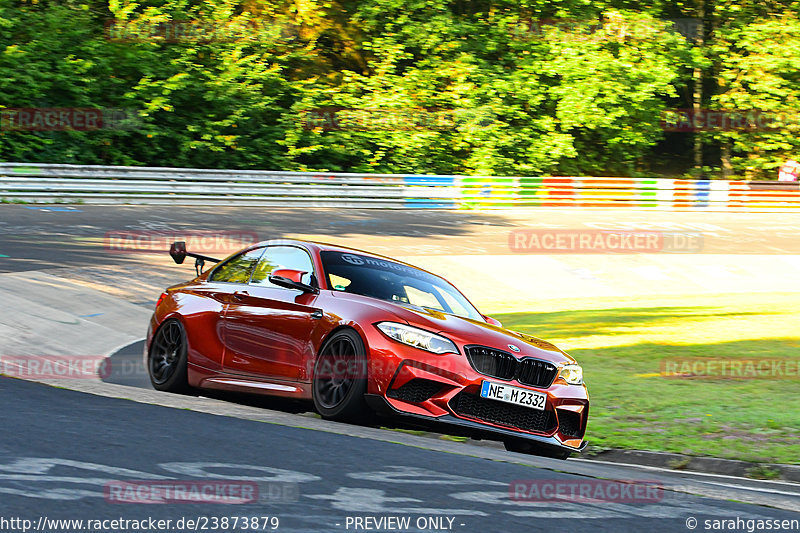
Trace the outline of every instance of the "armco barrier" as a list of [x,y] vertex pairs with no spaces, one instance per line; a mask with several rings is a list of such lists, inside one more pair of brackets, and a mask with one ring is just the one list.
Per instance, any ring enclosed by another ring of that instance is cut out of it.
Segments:
[[643,209],[746,210],[771,210],[794,211],[800,208],[800,187],[798,183],[599,177],[503,177],[251,171],[142,167],[93,166],[49,164],[0,163],[0,200],[51,203],[227,205],[326,207],[482,209],[521,207],[621,207]]

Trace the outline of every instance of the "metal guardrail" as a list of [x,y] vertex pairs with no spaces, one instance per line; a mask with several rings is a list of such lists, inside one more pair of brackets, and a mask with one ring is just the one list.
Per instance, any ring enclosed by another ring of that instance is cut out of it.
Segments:
[[283,207],[443,208],[576,207],[624,207],[652,209],[761,210],[797,210],[800,206],[800,185],[796,182],[785,183],[711,180],[680,180],[656,178],[558,177],[507,177],[333,173],[197,169],[12,163],[0,163],[0,200],[49,203],[207,205],[226,205]]

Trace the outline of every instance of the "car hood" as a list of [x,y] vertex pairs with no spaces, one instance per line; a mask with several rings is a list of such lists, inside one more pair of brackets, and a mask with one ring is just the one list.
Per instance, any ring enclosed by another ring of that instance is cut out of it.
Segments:
[[[473,344],[481,345],[505,351],[519,357],[531,356],[558,364],[576,362],[573,358],[553,344],[533,336],[474,320],[449,314],[356,295],[346,295],[365,304],[367,299],[370,305],[393,315],[410,325],[441,334],[461,346]],[[509,348],[509,344],[516,346],[520,351],[516,352]],[[335,296],[345,296],[340,293]]]

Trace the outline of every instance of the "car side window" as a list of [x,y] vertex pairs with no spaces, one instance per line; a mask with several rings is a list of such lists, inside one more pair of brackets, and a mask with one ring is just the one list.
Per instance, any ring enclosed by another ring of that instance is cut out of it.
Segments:
[[247,283],[259,258],[264,253],[264,248],[257,248],[234,257],[217,267],[210,276],[209,281],[237,283]]
[[313,285],[312,280],[314,272],[313,264],[310,255],[304,250],[300,248],[292,246],[269,246],[256,267],[250,283],[256,285],[262,285],[272,287],[279,287],[269,282],[269,275],[276,270],[283,269],[287,269],[298,270],[306,273],[300,278],[302,282],[309,285]]

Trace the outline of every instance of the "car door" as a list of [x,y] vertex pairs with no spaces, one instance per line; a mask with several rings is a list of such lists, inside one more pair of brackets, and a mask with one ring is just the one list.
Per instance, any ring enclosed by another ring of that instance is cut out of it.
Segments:
[[313,358],[313,347],[311,341],[315,328],[319,327],[322,311],[315,306],[317,295],[274,285],[268,279],[271,272],[280,269],[290,269],[306,272],[302,278],[303,283],[316,285],[316,277],[311,257],[307,251],[299,246],[275,245],[267,248],[254,270],[249,284],[234,293],[232,301],[226,308],[223,324],[226,348],[223,366],[224,372],[274,379],[296,381],[305,378],[304,367],[309,358]]
[[223,327],[224,311],[232,300],[234,292],[245,288],[265,247],[259,247],[234,256],[214,268],[207,280],[190,285],[181,297],[181,306],[189,337],[190,360],[197,365],[213,370],[221,370],[223,365],[225,346],[223,335]]

